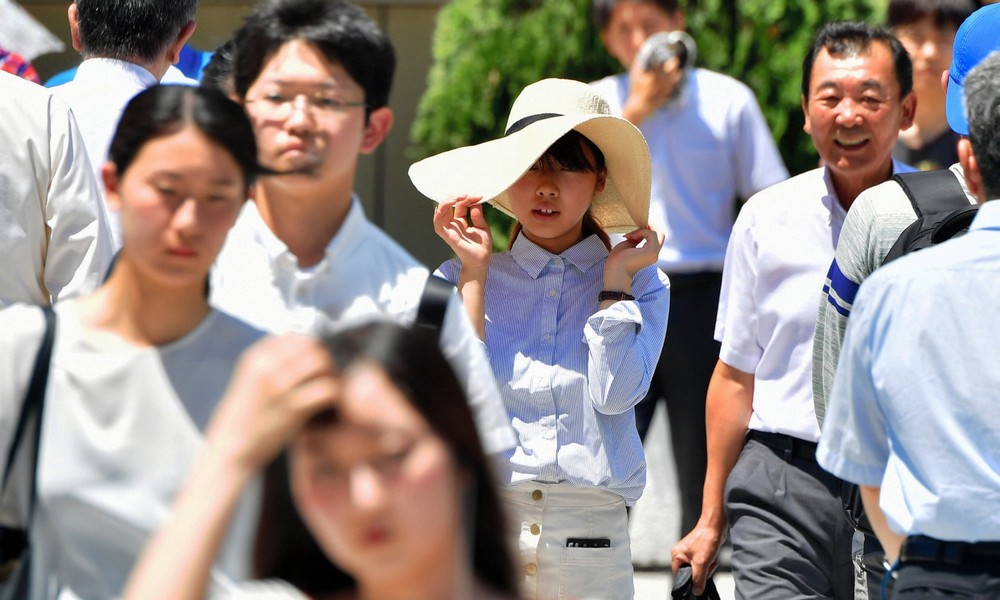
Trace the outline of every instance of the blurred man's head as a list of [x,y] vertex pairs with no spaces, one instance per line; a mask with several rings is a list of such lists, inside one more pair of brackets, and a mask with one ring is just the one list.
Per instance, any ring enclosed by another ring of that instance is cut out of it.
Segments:
[[956,31],[962,23],[978,7],[974,0],[890,0],[887,11],[887,25],[907,50],[913,63],[914,89],[922,97],[927,94],[936,95],[939,103],[942,92],[940,84],[941,73],[948,68],[951,62],[952,48]]
[[626,69],[630,68],[642,44],[652,35],[664,31],[684,30],[685,24],[684,15],[677,0],[592,0],[591,5],[592,20],[608,52],[622,64]]
[[194,30],[197,0],[75,0],[68,10],[73,46],[87,58],[100,57],[132,62],[146,66],[162,64],[168,65],[176,62],[181,49]]
[[361,9],[343,0],[265,0],[253,12],[234,36],[233,81],[236,96],[244,102],[257,134],[260,160],[265,167],[289,177],[269,178],[267,183],[303,183],[302,177],[350,192],[359,155],[373,152],[390,130],[394,116],[387,105],[396,59],[391,41]]

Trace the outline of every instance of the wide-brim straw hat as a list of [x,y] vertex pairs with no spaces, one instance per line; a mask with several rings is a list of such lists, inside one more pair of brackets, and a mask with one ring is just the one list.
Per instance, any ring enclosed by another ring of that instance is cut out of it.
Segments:
[[514,217],[506,191],[541,157],[550,146],[570,130],[577,130],[600,148],[606,160],[607,180],[604,190],[595,195],[591,205],[591,213],[605,230],[611,233],[620,233],[647,226],[651,184],[651,169],[648,147],[640,131],[629,121],[612,115],[607,101],[585,83],[563,79],[545,79],[527,86],[518,96],[511,109],[504,136],[498,139],[441,153],[413,164],[408,171],[411,181],[422,194],[438,202],[458,196],[480,196],[508,215]]

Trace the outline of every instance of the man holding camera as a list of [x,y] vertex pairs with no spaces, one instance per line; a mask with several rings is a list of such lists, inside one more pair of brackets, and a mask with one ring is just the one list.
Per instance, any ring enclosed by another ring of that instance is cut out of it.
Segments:
[[719,345],[713,338],[726,248],[738,204],[757,192],[789,177],[752,90],[740,82],[722,74],[693,67],[696,49],[689,37],[682,33],[686,20],[677,0],[591,0],[592,18],[608,51],[628,70],[592,84],[609,102],[613,110],[640,128],[648,143],[654,172],[649,219],[666,233],[657,265],[671,278],[671,315],[663,350],[646,399],[635,408],[640,437],[645,437],[657,401],[663,397],[667,406],[682,506],[681,534],[691,531],[700,515],[706,462],[705,401],[708,384],[719,355]]

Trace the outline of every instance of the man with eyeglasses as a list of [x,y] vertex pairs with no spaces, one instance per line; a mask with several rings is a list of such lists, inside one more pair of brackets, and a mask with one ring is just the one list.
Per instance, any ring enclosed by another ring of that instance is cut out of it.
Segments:
[[[353,189],[359,156],[373,152],[388,134],[393,122],[393,112],[387,105],[396,58],[390,41],[362,10],[342,0],[267,0],[257,7],[234,37],[233,81],[236,96],[244,103],[257,135],[260,163],[271,172],[257,183],[253,202],[247,203],[217,260],[210,285],[213,304],[257,326],[273,332],[318,333],[334,325],[386,317],[412,325],[430,272],[366,217]],[[440,333],[441,346],[466,389],[485,449],[496,454],[514,445],[514,435],[503,408],[483,346],[474,331],[455,292],[450,293]]]
[[696,528],[672,549],[673,564],[691,563],[696,593],[701,593],[728,525],[733,544],[732,566],[738,597],[778,599],[807,597],[845,599],[854,598],[853,531],[839,498],[840,481],[819,467],[814,456],[820,433],[814,410],[811,382],[811,352],[819,295],[848,209],[862,190],[888,179],[894,172],[913,170],[892,160],[891,153],[899,130],[911,124],[916,102],[911,92],[912,67],[904,47],[884,29],[862,23],[834,22],[821,29],[803,62],[802,101],[806,127],[824,165],[757,193],[742,208],[727,247],[716,332],[722,350],[707,395],[708,464],[701,517]]

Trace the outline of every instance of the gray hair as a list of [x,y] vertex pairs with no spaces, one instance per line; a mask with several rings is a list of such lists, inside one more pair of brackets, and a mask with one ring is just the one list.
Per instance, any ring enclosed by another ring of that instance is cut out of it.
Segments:
[[969,129],[969,136],[980,170],[987,199],[1000,198],[1000,51],[994,51],[970,72],[964,83],[966,110]]

